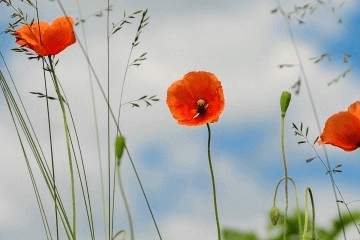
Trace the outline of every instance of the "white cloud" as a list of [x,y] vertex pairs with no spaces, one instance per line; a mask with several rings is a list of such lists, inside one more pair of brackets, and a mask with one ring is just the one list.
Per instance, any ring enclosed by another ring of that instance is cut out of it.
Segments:
[[[298,67],[280,70],[277,65],[283,63],[298,63],[282,19],[269,13],[275,4],[262,1],[247,2],[244,8],[238,8],[238,14],[208,11],[185,15],[175,12],[162,15],[152,15],[149,27],[142,34],[142,41],[132,56],[137,56],[147,50],[149,58],[139,69],[130,68],[125,88],[124,101],[136,99],[144,95],[157,94],[161,101],[147,108],[142,105],[141,109],[124,106],[121,119],[130,150],[136,157],[145,143],[153,143],[166,150],[167,168],[146,169],[135,159],[136,164],[140,170],[148,194],[160,195],[175,174],[194,176],[208,171],[203,161],[206,135],[206,128],[189,128],[178,126],[168,110],[165,103],[167,87],[190,70],[207,70],[215,73],[222,82],[226,98],[226,106],[218,126],[248,127],[250,123],[272,120],[279,112],[279,98],[281,91],[288,89],[298,79]],[[245,164],[254,159],[234,159],[229,152],[227,156],[220,155],[215,166],[216,179],[218,186],[219,208],[223,225],[249,230],[254,228],[263,235],[272,201],[272,189],[265,189],[262,185],[265,181],[255,168],[237,169],[234,163],[239,160]],[[91,186],[97,185],[99,172],[87,67],[79,47],[71,46],[59,56],[58,75],[67,93],[76,121]],[[31,188],[24,189],[24,182],[30,185],[24,163],[14,164],[22,155],[10,121],[1,119],[1,133],[0,144],[2,151],[0,182],[5,182],[5,195],[0,198],[0,216],[7,216],[5,227],[22,226],[32,220],[23,216],[31,212],[38,211]],[[173,211],[161,214],[158,221],[165,239],[193,239],[215,239],[216,231],[213,215],[211,190],[199,192],[190,183],[182,199],[173,200],[170,196],[163,195],[163,201],[173,201]],[[307,59],[321,54],[317,48],[299,41],[299,47],[322,121],[334,112],[344,109],[357,98],[357,87],[351,76],[333,87],[326,87],[326,83],[343,70],[339,67],[313,64]],[[22,55],[11,55],[10,66],[26,105],[31,110],[30,114],[41,142],[45,143],[45,154],[49,156],[45,106],[43,101],[28,93],[30,91],[43,91],[43,81],[39,62],[29,61]],[[111,104],[116,114],[123,72],[134,29],[130,27],[112,39]],[[105,18],[92,18],[86,25],[90,55],[105,90],[106,86]],[[64,180],[59,180],[64,192],[69,190],[68,175],[68,163],[65,155],[60,154],[66,150],[62,122],[57,102],[51,102],[52,116],[56,153],[58,157],[57,167]],[[292,122],[304,121],[315,130],[307,94],[303,85],[301,95],[293,98],[287,117],[288,125]],[[329,182],[325,178],[327,189],[319,193],[319,223],[326,224],[336,213],[333,203],[325,200],[332,198]],[[107,139],[106,132],[106,106],[95,83],[102,156],[105,164]],[[123,166],[127,192],[135,191],[129,195],[131,199],[141,199],[137,183],[127,158]],[[150,219],[135,215],[139,222],[139,239],[154,239],[154,230]],[[279,161],[280,156],[274,156],[274,148],[278,148],[279,136],[269,136],[269,143],[258,150],[272,154],[266,159]],[[104,6],[95,1],[84,5],[83,15],[90,14]],[[91,189],[96,199],[94,205],[100,207],[99,186]],[[15,199],[25,199],[30,202],[18,211],[20,203]],[[76,15],[76,8],[69,4],[70,13]],[[324,34],[333,34],[334,29],[327,30]],[[54,7],[53,3],[46,3],[50,10]],[[118,213],[120,219],[125,210],[121,209]],[[96,208],[97,216],[101,216],[100,210]],[[151,237],[147,236],[147,231],[151,231]],[[54,16],[43,12],[46,17]],[[131,208],[139,208],[133,203]],[[52,89],[50,95],[56,96]],[[3,112],[8,111],[2,106]],[[116,13],[120,12],[117,6]]]

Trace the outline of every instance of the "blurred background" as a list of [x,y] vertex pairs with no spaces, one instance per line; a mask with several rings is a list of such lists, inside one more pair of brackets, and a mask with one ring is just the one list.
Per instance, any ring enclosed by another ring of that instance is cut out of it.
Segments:
[[[147,51],[147,60],[138,67],[131,67],[127,74],[123,102],[137,99],[145,95],[156,95],[161,100],[147,107],[143,101],[139,108],[123,105],[120,124],[149,200],[163,238],[172,240],[193,239],[216,240],[216,225],[214,215],[211,182],[207,157],[207,130],[205,126],[189,127],[178,125],[166,105],[167,87],[190,71],[204,70],[214,73],[222,83],[225,97],[225,108],[218,122],[212,125],[212,156],[216,180],[221,227],[255,231],[262,237],[268,236],[269,214],[277,181],[284,176],[280,144],[280,114],[279,101],[282,90],[290,91],[293,95],[286,117],[285,127],[286,149],[289,174],[298,184],[301,206],[304,206],[303,193],[307,185],[312,188],[315,199],[317,225],[330,227],[330,220],[337,217],[337,209],[330,179],[322,163],[317,159],[307,164],[305,160],[316,155],[308,145],[296,143],[302,139],[295,135],[291,124],[309,126],[309,140],[314,141],[319,133],[296,53],[285,21],[279,10],[277,2],[256,0],[226,1],[202,0],[194,1],[160,0],[150,1],[139,0],[135,1],[111,1],[110,23],[120,22],[124,11],[128,14],[148,7],[150,18],[140,37],[140,43],[133,51],[132,60]],[[289,22],[299,50],[322,128],[329,115],[346,110],[351,103],[360,100],[359,64],[359,2],[351,0],[295,1],[280,1],[285,12],[290,12],[309,3],[316,11],[307,10],[304,16],[294,13]],[[0,239],[46,239],[34,193],[19,142],[4,97],[0,93]],[[58,55],[57,74],[64,88],[75,119],[89,181],[97,239],[103,239],[99,165],[88,68],[78,42]],[[41,61],[28,60],[26,55],[9,50],[17,46],[13,37],[7,34],[0,34],[0,48],[25,104],[46,156],[50,156],[47,125],[46,102],[29,92],[45,92]],[[93,1],[79,0],[85,28],[90,58],[105,90],[107,85],[106,23],[106,1]],[[136,18],[110,38],[110,77],[111,81],[110,102],[113,109],[117,112],[126,63],[140,18]],[[128,157],[124,155],[122,169],[124,182],[135,224],[136,239],[159,239]],[[359,181],[360,177],[359,151],[347,152],[328,145],[329,158],[332,167],[342,163],[341,172],[333,175],[346,202],[360,200]],[[57,183],[70,216],[71,206],[69,173],[62,119],[58,102],[50,101],[56,168]],[[96,103],[98,116],[104,174],[107,174],[107,107],[98,87],[95,85]],[[50,22],[63,14],[56,1],[38,0],[40,19]],[[86,217],[78,188],[78,239],[89,239]],[[129,228],[120,194],[116,191],[115,229]],[[54,227],[53,206],[45,185],[38,180],[50,222]],[[13,10],[0,3],[0,33],[7,28]],[[62,0],[65,10],[78,21],[80,16],[75,0]],[[16,1],[12,2],[27,11],[30,19],[35,16],[35,11]],[[278,198],[278,207],[284,208],[284,194],[281,186]],[[84,35],[79,24],[75,29],[80,41],[84,42]],[[290,212],[296,207],[291,188],[290,193]],[[359,201],[348,205],[353,212],[359,209]],[[348,236],[358,236],[353,226],[347,230]],[[10,80],[2,61],[0,67],[6,79]],[[319,154],[325,161],[323,149],[316,145]],[[340,77],[349,67],[353,69],[344,77]],[[57,96],[51,85],[49,96]],[[327,84],[338,77],[337,83]],[[112,123],[113,140],[116,133]],[[347,212],[342,203],[341,212]],[[327,53],[320,61],[315,61]]]

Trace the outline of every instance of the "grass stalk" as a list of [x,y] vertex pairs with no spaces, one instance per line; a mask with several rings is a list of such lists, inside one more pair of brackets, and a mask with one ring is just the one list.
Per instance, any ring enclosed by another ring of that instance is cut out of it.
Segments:
[[[86,52],[83,45],[77,36],[76,36],[78,44],[79,45],[84,56],[90,69],[93,74],[100,91],[103,98],[106,103],[110,113],[112,119],[120,136],[122,136],[122,134],[119,126],[117,123],[116,118],[109,103],[109,99],[107,98],[104,90],[102,86],[94,68],[91,62],[89,57]],[[138,182],[145,200],[149,211],[158,234],[160,240],[162,240],[162,238],[157,224],[149,202],[142,184],[138,173],[135,166],[134,162],[128,149],[126,145],[125,146],[126,154],[128,155],[130,162],[132,166]],[[64,15],[67,15],[66,11],[61,2],[61,0],[56,0],[60,8]]]
[[[31,128],[32,132],[31,133],[23,116],[1,72],[0,73],[0,84],[3,91],[5,97],[8,99],[9,107],[12,108],[27,140],[30,148],[33,154],[38,165],[40,171],[43,176],[44,180],[53,199],[55,199],[55,194],[58,204],[58,208],[61,219],[64,226],[65,231],[70,240],[72,235],[70,224],[59,194],[55,185],[55,188],[52,181],[51,171],[48,165],[40,145],[38,141],[37,137],[30,120],[25,107],[17,90],[16,86],[6,65],[6,63],[0,51],[1,56],[4,61],[6,68],[9,73],[11,79],[24,111]],[[36,143],[34,140],[35,137]]]
[[[93,114],[95,126],[95,130],[97,142],[98,157],[99,161],[100,182],[101,188],[102,208],[102,212],[104,224],[104,234],[106,240],[108,236],[107,233],[107,228],[105,200],[104,186],[103,177],[102,161],[100,147],[100,141],[98,125],[97,117],[97,113],[95,99],[94,89],[93,82],[93,77],[90,68],[88,64],[88,73],[90,81],[91,94],[92,102]],[[82,31],[84,38],[84,43],[85,51],[88,55],[88,47],[86,33],[83,22],[80,22]],[[76,0],[78,10],[80,18],[81,19],[83,19],[80,5],[79,0]]]

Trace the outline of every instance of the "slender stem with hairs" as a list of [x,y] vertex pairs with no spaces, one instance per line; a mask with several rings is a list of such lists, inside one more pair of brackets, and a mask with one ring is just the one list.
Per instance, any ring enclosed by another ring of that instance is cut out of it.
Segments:
[[288,175],[286,159],[285,152],[285,146],[284,127],[284,123],[285,115],[282,115],[281,118],[281,143],[282,157],[284,166],[285,178],[285,205],[284,224],[284,235],[283,239],[286,240],[287,225],[287,221],[288,203]]
[[73,221],[73,227],[72,231],[73,235],[73,239],[76,240],[76,210],[75,189],[74,176],[73,169],[71,153],[70,142],[69,138],[70,138],[69,128],[67,122],[66,113],[65,109],[62,95],[61,95],[55,70],[52,58],[50,55],[48,59],[49,59],[50,71],[53,76],[53,79],[55,88],[58,98],[62,112],[63,117],[64,125],[66,140],[69,163],[70,172],[72,195],[72,201]]
[[308,217],[308,196],[310,196],[311,203],[312,209],[312,220],[311,235],[311,239],[315,239],[315,209],[313,196],[310,187],[307,187],[305,191],[305,219],[304,228],[303,239],[307,239],[307,235]]
[[125,192],[124,187],[122,182],[121,171],[120,165],[116,165],[115,167],[117,168],[117,174],[118,182],[120,190],[121,195],[123,199],[126,212],[128,218],[130,233],[130,239],[133,240],[135,239],[134,232],[134,228],[132,219],[130,209]]
[[218,236],[218,240],[221,240],[221,233],[219,219],[217,205],[216,194],[215,179],[212,164],[210,153],[210,149],[211,133],[210,127],[208,123],[206,124],[208,131],[208,156],[210,171],[212,180],[213,196],[214,203],[215,215],[216,219]]

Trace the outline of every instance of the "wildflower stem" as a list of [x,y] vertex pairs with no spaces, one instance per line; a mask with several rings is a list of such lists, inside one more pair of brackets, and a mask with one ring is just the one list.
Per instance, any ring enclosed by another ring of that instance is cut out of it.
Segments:
[[[56,188],[55,169],[53,153],[52,137],[51,130],[51,125],[49,105],[47,86],[46,77],[45,71],[43,72],[44,76],[45,91],[46,97],[47,113],[48,121],[49,137],[52,166],[52,173],[53,181],[54,193]],[[54,199],[55,215],[56,235],[56,239],[59,240],[59,230],[57,206],[57,197],[55,193],[54,195]],[[35,0],[35,6],[37,18],[37,20],[39,27],[38,27],[40,42],[42,45],[42,39],[39,22],[39,17],[38,4],[37,0]],[[45,61],[43,57],[42,59],[42,64],[44,70]]]
[[219,220],[217,206],[216,194],[215,179],[213,171],[212,163],[210,154],[210,150],[211,132],[210,127],[208,123],[206,124],[208,131],[208,157],[210,170],[212,181],[213,193],[214,203],[215,215],[216,219],[218,236],[218,240],[221,240],[221,234]]
[[120,165],[118,165],[116,164],[115,166],[117,169],[118,182],[122,198],[123,198],[125,208],[128,219],[130,231],[130,239],[133,240],[134,240],[134,230],[133,223],[132,219],[129,205],[127,200],[126,195],[122,181]]
[[315,209],[313,196],[310,187],[307,187],[305,191],[305,219],[304,228],[303,239],[307,239],[307,235],[308,217],[308,196],[310,196],[310,198],[312,206],[312,220],[311,235],[311,239],[315,239]]
[[70,171],[71,184],[72,194],[72,201],[73,221],[73,232],[72,230],[73,236],[73,240],[76,240],[76,204],[75,195],[74,176],[72,162],[70,143],[69,139],[70,137],[69,128],[67,122],[66,113],[63,101],[63,98],[60,92],[60,90],[52,58],[50,55],[49,58],[50,70],[53,76],[53,79],[55,88],[61,108],[63,117],[64,125],[66,140],[68,154]]
[[288,175],[286,159],[285,152],[285,146],[284,127],[284,123],[285,115],[282,115],[281,118],[281,146],[283,162],[284,166],[285,178],[285,205],[284,224],[284,235],[283,239],[286,240],[287,225],[287,221],[288,203]]
[[[289,180],[293,183],[295,195],[297,209],[297,213],[299,228],[299,239],[303,238],[302,237],[302,230],[301,215],[299,201],[298,193],[296,184],[294,180],[290,177],[288,177],[288,181]],[[276,201],[277,193],[279,186],[281,183],[281,182],[285,180],[285,177],[283,177],[283,178],[279,180],[277,185],[276,188],[274,196],[273,206],[276,206]]]
[[[312,108],[318,129],[319,132],[321,132],[321,128],[320,123],[312,95],[305,71],[302,63],[300,53],[297,46],[293,32],[288,19],[283,9],[282,8],[279,0],[277,0],[278,7],[282,15],[287,26],[288,31],[293,45],[295,50],[296,54],[303,77],[304,81]],[[331,171],[331,167],[327,152],[325,145],[323,145],[323,148],[327,164],[327,170],[329,171],[329,175],[331,180],[333,190],[336,204],[339,218],[341,222],[342,228],[343,236],[345,240],[347,239],[346,236],[344,224],[342,218],[339,204],[339,200],[337,195],[336,190],[337,187]],[[341,195],[340,191],[339,194]],[[357,226],[356,223],[355,226]]]
[[[49,139],[50,143],[51,160],[52,164],[52,168],[53,188],[54,193],[56,189],[55,169],[53,151],[52,137],[51,128],[51,124],[50,115],[49,102],[48,97],[46,97],[47,114],[48,120]],[[54,194],[54,198],[55,216],[56,232],[57,240],[59,240],[59,232],[58,219],[58,215],[57,196],[58,195]],[[45,72],[44,70],[44,76],[45,92],[46,96],[48,96],[47,84]],[[42,59],[43,69],[44,69],[44,59]]]

